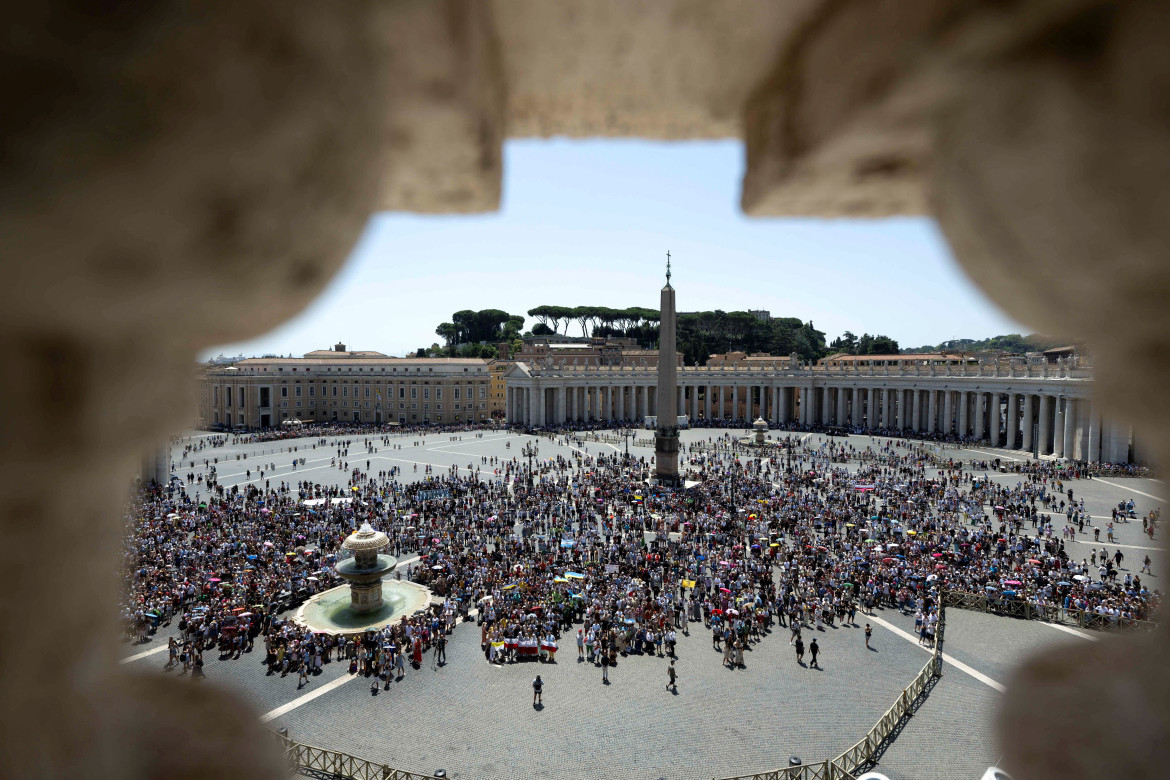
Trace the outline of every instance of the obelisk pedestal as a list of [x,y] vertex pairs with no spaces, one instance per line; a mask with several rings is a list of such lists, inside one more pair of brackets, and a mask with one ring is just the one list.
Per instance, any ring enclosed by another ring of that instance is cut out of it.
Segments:
[[657,391],[657,419],[655,443],[655,476],[659,484],[674,486],[680,484],[678,463],[679,441],[677,399],[676,324],[675,292],[670,283],[670,265],[668,252],[667,283],[661,291],[660,304],[660,322]]

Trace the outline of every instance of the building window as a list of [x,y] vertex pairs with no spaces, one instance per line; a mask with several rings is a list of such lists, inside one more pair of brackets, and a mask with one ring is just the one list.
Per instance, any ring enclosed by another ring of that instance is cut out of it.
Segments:
[[268,407],[271,405],[270,400],[270,388],[262,387],[259,390],[259,406],[264,407]]
[[364,388],[364,396],[367,398],[371,397],[371,390],[369,385],[365,385]]
[[336,385],[332,385],[332,395],[333,397],[337,397],[338,393],[338,389]]
[[283,398],[287,398],[288,396],[288,390],[287,386],[281,386],[280,391],[281,389],[281,397]]
[[454,397],[455,401],[460,399],[460,388],[455,386],[454,391]]
[[405,394],[406,388],[401,386],[397,389],[399,390],[398,398],[403,399],[406,397]]
[[[417,399],[417,387],[410,387],[410,397],[412,400]],[[413,409],[413,404],[412,407]]]
[[413,410],[417,409],[418,407],[417,403],[411,403],[410,408]]
[[[436,399],[441,400],[443,396],[443,389],[440,387],[436,389]],[[458,392],[456,388],[456,399],[458,396]]]
[[423,392],[423,398],[425,399],[429,399],[430,397],[430,388],[428,387],[424,387]]
[[315,397],[315,386],[311,385],[309,385],[308,390],[308,395],[311,399]]
[[486,397],[486,387],[481,387],[480,389],[479,398],[481,399],[485,399]]
[[406,409],[406,405],[404,402],[400,402],[399,407],[400,410],[402,410]]
[[342,386],[342,396],[344,397],[348,397],[348,393],[349,389],[348,385],[344,386]]
[[443,407],[441,403],[437,403],[436,406],[436,411],[440,411],[441,412]]
[[297,408],[301,408],[303,402],[299,400],[298,399],[295,403],[295,405]]
[[294,394],[296,398],[300,398],[302,395],[302,389],[300,385],[296,385],[294,390]]

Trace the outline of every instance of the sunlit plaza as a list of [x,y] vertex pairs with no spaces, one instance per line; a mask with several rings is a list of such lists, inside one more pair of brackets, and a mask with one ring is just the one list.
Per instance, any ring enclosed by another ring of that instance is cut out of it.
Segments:
[[[682,778],[726,777],[784,767],[793,756],[809,764],[837,756],[866,734],[919,674],[932,654],[917,641],[913,612],[881,607],[874,614],[803,631],[805,640],[817,638],[822,654],[816,668],[796,661],[788,629],[775,624],[750,647],[743,667],[727,668],[701,619],[678,631],[676,690],[667,687],[668,657],[628,654],[609,673],[604,685],[600,665],[577,658],[573,628],[562,635],[554,660],[486,661],[477,620],[457,621],[442,666],[425,657],[422,666],[377,687],[336,659],[304,685],[268,670],[260,644],[237,659],[208,661],[195,684],[222,687],[247,698],[273,729],[287,729],[288,738],[423,775],[442,769],[451,777],[599,777],[617,762],[630,776]],[[226,446],[183,455],[186,447],[210,436],[196,433],[172,446],[177,500],[198,504],[209,499],[197,478],[208,474],[210,459],[223,489],[292,486],[307,481],[348,494],[352,467],[375,474],[397,468],[403,484],[479,470],[480,480],[500,482],[500,463],[525,466],[525,448],[533,448],[536,481],[557,479],[556,463],[572,464],[565,474],[591,471],[589,458],[629,454],[634,459],[653,459],[650,430],[599,430],[536,436],[502,430],[288,439]],[[1016,664],[1030,653],[1064,644],[1113,641],[1113,635],[1064,621],[1041,621],[949,608],[942,672],[882,748],[874,769],[896,778],[976,777],[999,760],[991,731],[992,715]],[[1120,477],[1070,481],[1093,523],[1103,527],[1118,503],[1133,500],[1137,517],[1160,504],[1161,482],[1146,478]],[[871,452],[897,440],[857,435],[845,437],[770,430],[767,440],[793,444],[770,454],[782,470],[791,457],[798,466],[829,445]],[[1006,487],[1020,484],[1021,475],[982,468],[996,458],[1004,468],[1027,461],[1017,451],[927,443],[926,450],[939,460],[955,459],[973,474]],[[1135,520],[1116,524],[1116,542],[1094,543],[1090,534],[1067,544],[1069,557],[1078,560],[1101,548],[1125,553],[1123,571],[1136,573],[1143,557],[1158,546]],[[178,634],[173,621],[140,645],[126,645],[124,665],[184,678],[188,673],[168,662],[167,639]],[[726,435],[745,437],[744,430],[696,428],[680,432],[683,471],[704,445]],[[407,576],[427,564],[417,549],[401,549],[398,572]],[[531,707],[531,682],[538,673],[545,684],[541,708]],[[531,539],[555,549],[561,538],[536,532]],[[868,622],[874,633],[867,649],[862,627]],[[1159,589],[1158,574],[1141,576]],[[859,459],[840,464],[856,473]],[[335,456],[348,440],[349,458]],[[939,468],[927,468],[926,477],[939,477]],[[740,461],[759,460],[743,452]]]

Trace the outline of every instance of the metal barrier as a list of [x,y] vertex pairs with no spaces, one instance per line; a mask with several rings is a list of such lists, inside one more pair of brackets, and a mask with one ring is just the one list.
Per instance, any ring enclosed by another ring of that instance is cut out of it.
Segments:
[[279,734],[277,737],[284,751],[286,759],[294,773],[323,778],[351,778],[355,780],[433,780],[433,775],[415,773],[399,770],[342,753],[299,743]]
[[787,767],[771,771],[725,778],[721,780],[855,780],[856,774],[873,765],[876,757],[913,714],[921,699],[927,695],[934,681],[941,676],[943,642],[945,631],[945,602],[940,602],[939,619],[936,625],[935,645],[929,661],[864,737],[835,758],[820,762]]
[[1152,630],[1156,624],[1150,620],[1119,619],[1089,611],[1076,609],[1066,609],[1054,604],[1036,604],[1020,599],[987,596],[983,594],[958,591],[945,591],[940,595],[944,605],[964,609],[1021,618],[1027,620],[1040,620],[1057,623],[1074,624],[1082,628],[1107,631],[1126,630]]

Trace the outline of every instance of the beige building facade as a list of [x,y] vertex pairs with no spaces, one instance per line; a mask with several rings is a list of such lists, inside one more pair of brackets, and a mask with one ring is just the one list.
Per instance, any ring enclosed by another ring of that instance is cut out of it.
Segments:
[[421,424],[479,423],[490,420],[492,376],[484,359],[436,358],[394,358],[376,352],[348,353],[343,350],[310,353],[302,358],[250,358],[228,366],[208,369],[200,379],[201,418],[210,427],[259,429],[283,425],[286,421]]

